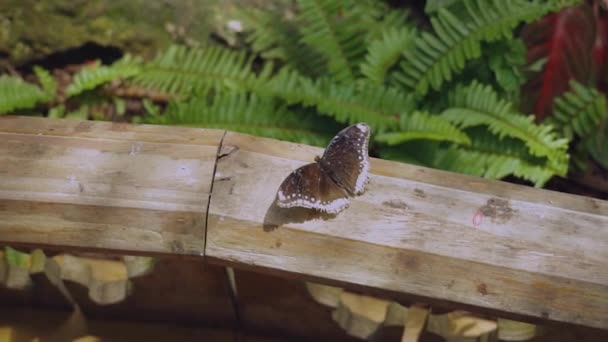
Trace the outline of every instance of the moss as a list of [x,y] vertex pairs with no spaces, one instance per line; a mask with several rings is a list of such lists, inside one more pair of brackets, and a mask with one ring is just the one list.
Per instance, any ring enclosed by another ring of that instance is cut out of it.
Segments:
[[166,29],[168,24],[179,27],[182,36],[190,41],[206,40],[212,28],[208,19],[210,11],[208,7],[214,5],[217,1],[147,1],[141,0],[123,1],[101,0],[7,0],[6,9],[0,12],[0,51],[7,53],[12,63],[19,64],[45,55],[50,53],[80,46],[87,42],[94,42],[101,45],[110,45],[135,54],[149,56],[159,49],[165,47],[178,38]]

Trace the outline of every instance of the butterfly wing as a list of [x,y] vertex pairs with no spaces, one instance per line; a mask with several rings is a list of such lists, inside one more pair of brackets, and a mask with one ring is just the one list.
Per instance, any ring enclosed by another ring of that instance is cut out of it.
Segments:
[[348,127],[341,131],[332,139],[321,158],[320,163],[327,173],[351,194],[356,195],[362,193],[369,177],[369,166],[368,147],[370,135],[370,129],[368,125],[363,123],[359,123]]
[[332,181],[321,169],[317,163],[311,163],[298,168],[288,175],[279,188],[276,201],[278,206],[283,208],[302,207],[321,211],[332,214],[336,214],[343,210],[349,203],[346,192]]

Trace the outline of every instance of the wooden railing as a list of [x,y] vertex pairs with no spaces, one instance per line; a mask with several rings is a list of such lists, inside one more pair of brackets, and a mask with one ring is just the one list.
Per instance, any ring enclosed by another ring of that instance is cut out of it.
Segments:
[[279,209],[273,204],[278,186],[287,174],[323,151],[318,148],[217,130],[21,117],[1,117],[0,122],[0,244],[148,255],[194,256],[215,263],[336,285],[370,288],[389,293],[403,293],[427,300],[454,303],[501,312],[608,329],[608,202],[376,159],[372,160],[372,177],[365,193],[353,200],[349,208],[336,216],[324,216],[302,209]]

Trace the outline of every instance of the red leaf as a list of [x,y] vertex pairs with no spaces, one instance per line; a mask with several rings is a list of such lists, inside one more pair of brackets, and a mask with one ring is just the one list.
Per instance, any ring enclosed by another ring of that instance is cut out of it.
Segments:
[[554,98],[562,94],[569,89],[569,81],[574,79],[583,84],[588,84],[593,78],[594,65],[593,52],[596,34],[595,19],[591,7],[585,4],[579,6],[567,8],[557,13],[550,14],[533,23],[526,26],[521,34],[528,48],[527,58],[529,65],[538,62],[542,57],[547,59],[541,72],[531,77],[524,87],[522,94],[527,97],[522,101],[526,111],[531,111],[535,113],[538,121],[542,120],[551,113]]
[[596,20],[597,26],[597,34],[595,42],[593,54],[594,54],[594,59],[597,71],[597,78],[596,83],[599,89],[601,89],[605,93],[608,88],[607,80],[608,81],[606,65],[608,58],[608,17],[605,11],[601,11]]

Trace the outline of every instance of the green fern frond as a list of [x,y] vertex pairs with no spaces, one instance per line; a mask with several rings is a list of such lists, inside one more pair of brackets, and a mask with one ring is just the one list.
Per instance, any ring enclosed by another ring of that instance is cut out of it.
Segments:
[[570,82],[571,90],[565,93],[561,97],[554,99],[552,122],[563,132],[564,136],[572,139],[574,134],[584,138],[594,133],[597,129],[600,122],[607,114],[606,97],[593,88],[584,86],[577,82]]
[[464,87],[457,87],[449,96],[451,108],[446,109],[440,116],[462,128],[482,125],[487,125],[490,131],[500,138],[507,136],[523,140],[532,155],[549,158],[559,165],[561,170],[558,174],[563,175],[567,169],[568,156],[566,152],[568,145],[567,139],[558,138],[550,125],[535,125],[533,116],[524,116],[512,110],[510,102],[500,99],[492,88],[474,81],[471,85]]
[[414,104],[412,96],[405,94],[394,88],[373,85],[366,82],[355,82],[348,84],[338,84],[325,79],[314,81],[301,78],[298,97],[299,102],[306,106],[315,106],[320,113],[331,116],[341,123],[352,123],[364,121],[371,125],[375,132],[382,132],[392,128],[396,128],[398,124],[398,113],[412,111]]
[[424,112],[415,112],[410,115],[406,115],[402,114],[400,122],[399,132],[392,132],[382,133],[376,136],[375,140],[390,145],[396,145],[407,141],[420,139],[440,141],[448,141],[464,145],[469,145],[471,141],[467,134],[455,127],[448,121],[436,116],[430,115]]
[[368,53],[365,58],[365,62],[361,64],[361,73],[374,83],[379,84],[384,84],[388,70],[397,62],[404,52],[412,48],[417,33],[415,29],[401,28],[395,28],[383,32],[382,37],[370,43]]
[[410,26],[408,19],[410,13],[407,8],[394,9],[386,1],[370,0],[356,0],[354,4],[353,10],[360,20],[358,25],[365,28],[365,39],[366,43],[376,40],[381,39],[384,32],[406,28]]
[[541,166],[526,163],[520,159],[495,153],[482,152],[471,150],[458,149],[451,147],[438,155],[438,160],[435,167],[450,171],[476,176],[493,179],[500,179],[506,176],[511,175],[530,181],[537,187],[541,187],[554,175],[551,171]]
[[250,46],[253,52],[260,54],[263,58],[272,59],[288,60],[289,55],[284,46],[293,43],[292,37],[295,36],[297,40],[298,32],[296,26],[292,23],[285,22],[278,13],[254,8],[243,8],[237,12],[244,25],[244,29],[247,33],[245,40]]
[[93,64],[82,67],[78,73],[74,77],[71,84],[67,87],[66,92],[68,96],[74,96],[88,90],[91,90],[103,84],[119,79],[126,79],[140,74],[142,70],[139,60],[136,59],[128,55],[111,65],[105,66],[98,60]]
[[315,107],[320,114],[330,116],[340,123],[366,122],[371,125],[375,132],[382,132],[391,128],[397,129],[399,113],[412,111],[415,105],[411,94],[406,94],[395,88],[380,86],[361,81],[356,81],[344,84],[336,83],[329,79],[325,78],[315,80],[305,77],[294,71],[284,68],[269,82],[254,91],[260,96],[281,98],[289,105],[301,104],[307,107]]
[[195,98],[187,102],[172,102],[164,114],[156,116],[149,116],[143,119],[148,123],[163,124],[171,124],[195,127],[218,128],[274,138],[321,146],[325,145],[331,137],[331,133],[324,131],[323,127],[319,127],[318,120],[306,115],[298,115],[271,98],[254,96],[243,93],[223,93],[215,96],[211,99],[207,98]]
[[268,81],[261,86],[253,90],[257,94],[261,96],[277,97],[285,99],[290,104],[295,104],[301,102],[302,96],[301,87],[301,83],[306,82],[311,82],[311,79],[303,75],[299,72],[289,67],[284,67]]
[[238,12],[244,23],[247,33],[245,38],[247,43],[250,44],[252,51],[259,54],[266,59],[276,59],[282,61],[292,68],[308,76],[318,76],[326,73],[326,61],[323,55],[305,45],[301,40],[301,36],[296,22],[287,20],[283,18],[279,14],[272,11],[265,11],[257,9],[253,9],[248,6]]
[[446,8],[457,4],[462,1],[460,0],[427,0],[425,4],[424,12],[429,15],[434,13],[436,12],[441,8]]
[[2,75],[4,76],[0,76],[0,114],[7,114],[13,110],[33,108],[37,103],[47,101],[51,99],[51,96],[40,88],[35,85],[25,82],[21,78]]
[[470,135],[474,137],[472,145],[467,147],[460,147],[452,146],[436,154],[433,166],[446,170],[493,179],[500,179],[510,175],[530,181],[537,187],[541,187],[554,175],[563,172],[553,168],[551,163],[545,158],[538,158],[530,155],[526,147],[521,141],[510,138],[500,139],[483,129],[469,130]]
[[36,75],[41,86],[43,91],[47,94],[49,100],[55,97],[57,89],[57,83],[54,77],[47,70],[42,68],[38,66],[34,66],[33,70]]
[[608,169],[608,117],[605,117],[599,125],[596,132],[584,142],[584,147],[588,152],[591,157],[606,169]]
[[188,48],[181,46],[172,46],[164,52],[158,55],[155,60],[145,65],[139,74],[131,81],[147,88],[182,98],[187,98],[193,95],[203,96],[213,90],[229,89],[235,91],[242,91],[254,89],[270,76],[273,67],[270,63],[265,64],[259,74],[254,73],[252,66],[253,57],[243,52],[237,52],[224,48],[213,46],[202,48]]
[[299,0],[299,19],[302,23],[301,27],[302,41],[326,57],[329,72],[338,81],[348,81],[354,79],[357,71],[356,66],[365,53],[364,35],[362,31],[366,28],[360,26],[360,17],[354,9],[356,4],[351,0]]
[[530,22],[557,8],[553,4],[538,0],[533,1],[523,0],[463,0],[463,4],[466,8],[467,17],[458,17],[445,8],[439,8],[436,16],[431,19],[434,34],[424,33],[417,39],[415,49],[410,53],[406,53],[406,58],[401,65],[402,71],[396,75],[396,79],[410,89],[414,90],[420,95],[425,95],[431,87],[437,91],[445,81],[451,80],[453,75],[462,71],[466,61],[480,57],[481,53],[481,42],[489,42],[505,38],[510,39],[514,28],[522,22]]
[[441,142],[428,140],[410,140],[398,145],[392,146],[391,145],[383,146],[379,151],[380,157],[384,159],[395,160],[411,164],[423,166],[432,166],[433,158],[440,149]]

